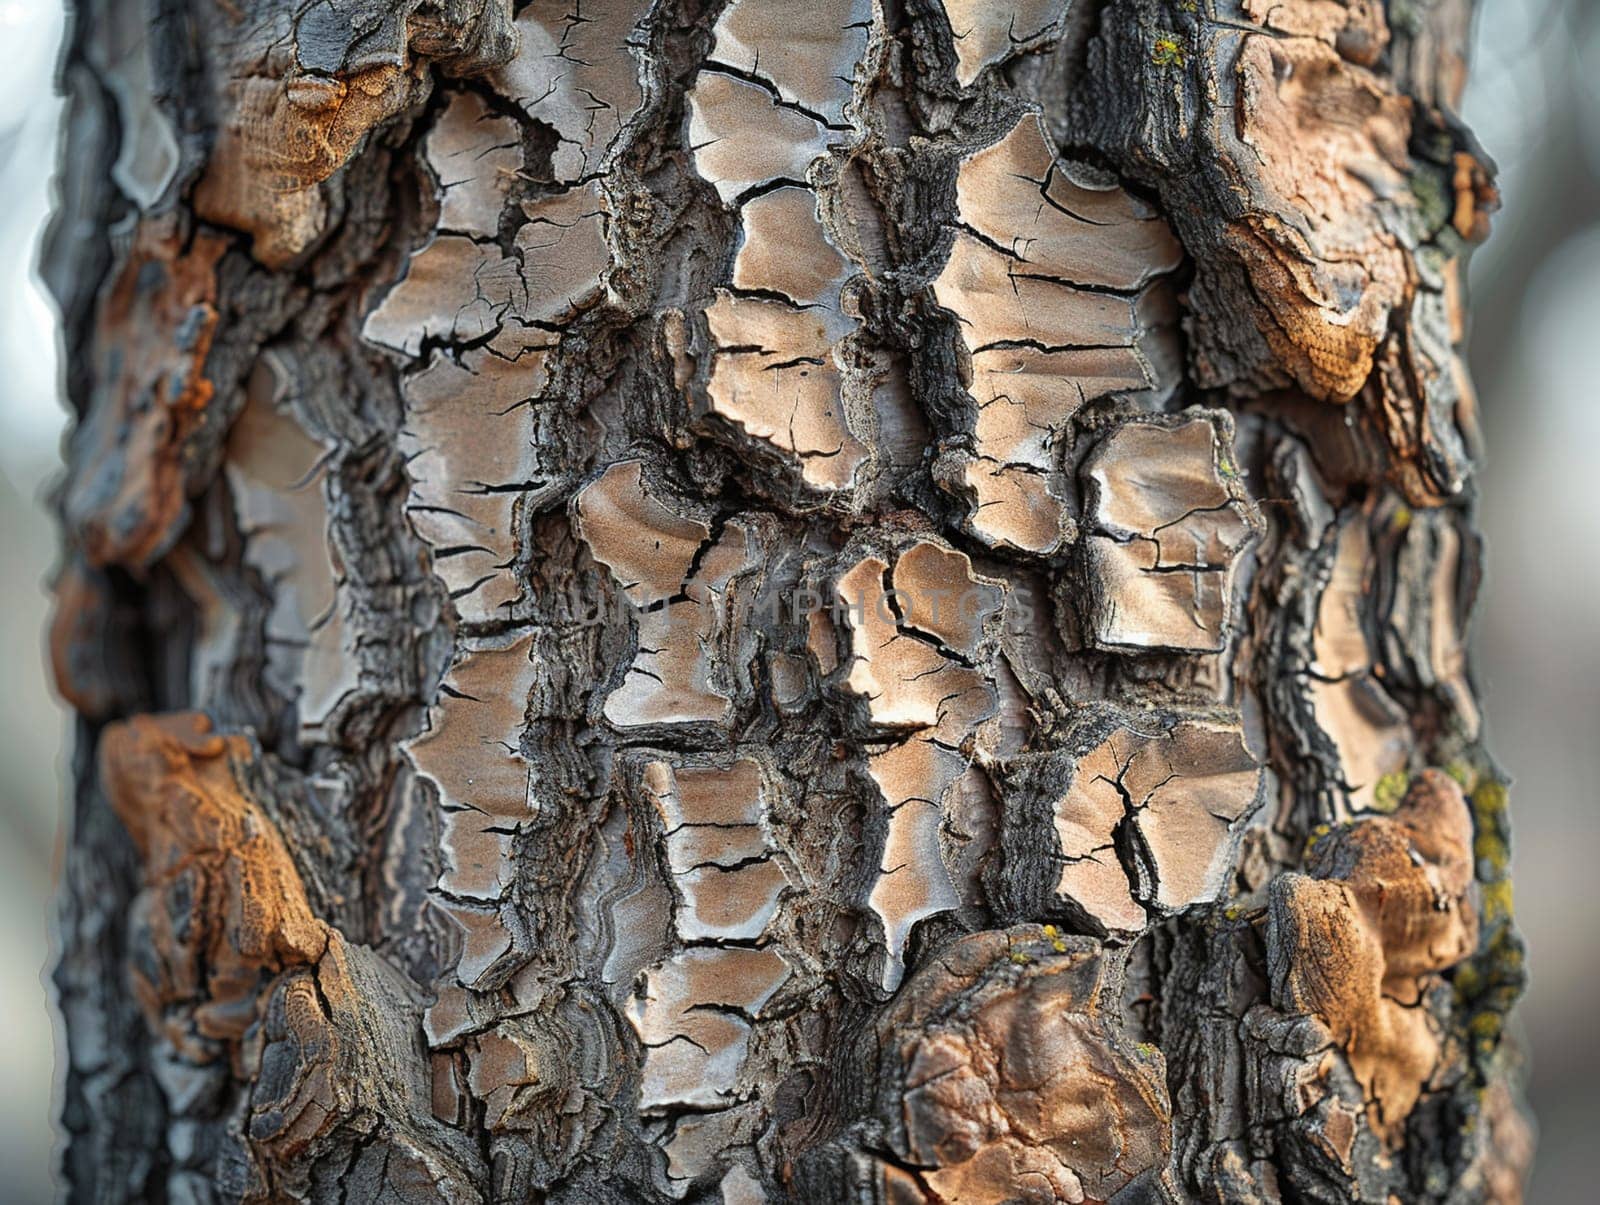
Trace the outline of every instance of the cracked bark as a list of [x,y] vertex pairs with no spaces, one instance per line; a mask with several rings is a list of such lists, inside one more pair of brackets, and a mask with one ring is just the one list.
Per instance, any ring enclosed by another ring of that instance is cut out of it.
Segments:
[[1460,260],[1486,232],[1493,172],[1455,117],[1469,13],[1466,1],[967,0],[391,0],[84,0],[63,68],[71,108],[47,273],[65,312],[72,436],[51,662],[78,719],[56,982],[66,1029],[63,1176],[71,1200],[828,1201],[1515,1201],[1532,1146],[1505,1021],[1523,981],[1510,895],[1505,783],[1484,749],[1463,640],[1479,569]]

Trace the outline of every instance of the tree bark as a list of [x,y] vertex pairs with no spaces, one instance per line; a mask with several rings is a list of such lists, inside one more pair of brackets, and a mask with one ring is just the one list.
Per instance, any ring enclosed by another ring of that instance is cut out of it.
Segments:
[[1456,118],[1470,13],[1466,0],[728,0],[81,0],[62,70],[71,105],[47,274],[63,309],[75,430],[59,502],[65,544],[51,648],[58,685],[78,715],[56,978],[66,1037],[63,1178],[71,1200],[1038,1202],[1515,1201],[1532,1147],[1504,1022],[1523,980],[1509,887],[1505,782],[1485,752],[1463,645],[1481,554],[1472,519],[1476,424],[1463,362],[1462,255],[1486,233],[1493,171]]

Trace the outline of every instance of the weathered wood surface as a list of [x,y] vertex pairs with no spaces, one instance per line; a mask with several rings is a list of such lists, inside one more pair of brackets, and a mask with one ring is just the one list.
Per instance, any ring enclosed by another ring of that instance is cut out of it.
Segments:
[[65,313],[72,437],[52,663],[79,720],[56,978],[65,1025],[64,1182],[72,1200],[1038,1202],[1515,1201],[1532,1143],[1503,1026],[1523,976],[1510,905],[1505,785],[1483,749],[1463,639],[1478,574],[1473,396],[1462,367],[1462,254],[1486,233],[1492,170],[1453,115],[1464,77],[1467,0],[563,0],[82,0],[63,70],[71,108],[47,272]]

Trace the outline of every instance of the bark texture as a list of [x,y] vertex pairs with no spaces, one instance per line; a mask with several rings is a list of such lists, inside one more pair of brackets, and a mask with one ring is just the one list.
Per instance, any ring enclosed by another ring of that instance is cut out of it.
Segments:
[[1463,640],[1481,555],[1471,516],[1477,426],[1462,363],[1461,255],[1486,233],[1492,170],[1455,118],[1470,11],[1458,0],[81,0],[63,70],[71,111],[47,272],[65,312],[72,436],[52,660],[79,720],[56,978],[66,1033],[64,1184],[73,1201],[830,1202],[1513,1202],[1532,1146],[1503,1027],[1524,975],[1511,913],[1505,783],[1483,751]]

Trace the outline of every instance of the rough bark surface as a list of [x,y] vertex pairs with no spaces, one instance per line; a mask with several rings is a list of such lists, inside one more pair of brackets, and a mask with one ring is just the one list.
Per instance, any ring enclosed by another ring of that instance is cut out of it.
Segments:
[[1463,640],[1481,555],[1471,516],[1476,427],[1462,361],[1461,255],[1486,233],[1492,170],[1458,122],[1468,0],[80,0],[63,72],[71,110],[47,272],[65,314],[72,436],[52,662],[78,722],[56,981],[66,1032],[63,1179],[71,1200],[710,1202],[1501,1202],[1517,1200],[1531,1145],[1504,1023],[1523,977],[1511,912],[1504,782],[1483,750]]

